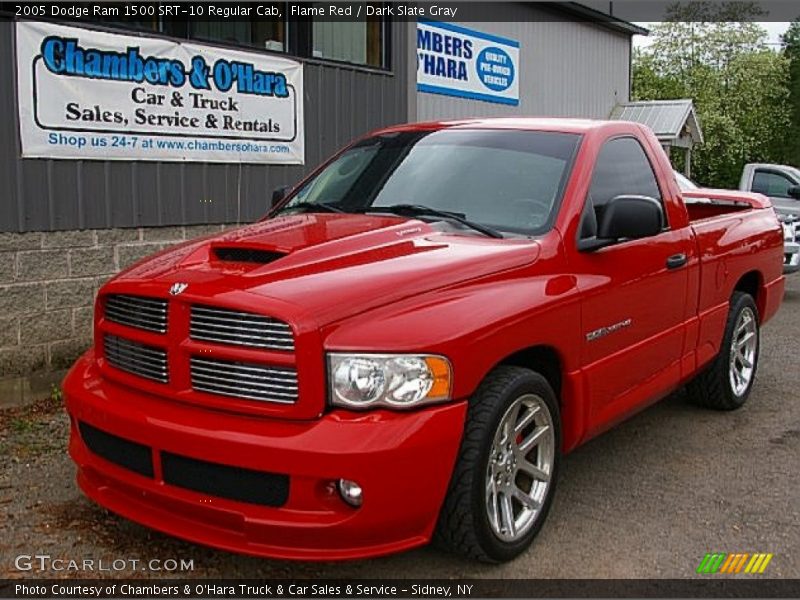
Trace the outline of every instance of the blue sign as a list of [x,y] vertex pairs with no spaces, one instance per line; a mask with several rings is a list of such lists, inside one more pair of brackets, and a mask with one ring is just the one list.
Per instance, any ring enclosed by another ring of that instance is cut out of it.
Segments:
[[519,105],[519,42],[498,36],[470,29],[455,24],[419,19],[417,27],[417,88],[420,92],[440,94],[483,101],[513,105]]

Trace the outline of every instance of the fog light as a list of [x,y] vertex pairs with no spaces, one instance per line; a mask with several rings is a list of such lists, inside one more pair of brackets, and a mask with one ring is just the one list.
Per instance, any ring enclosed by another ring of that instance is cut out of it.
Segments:
[[350,505],[357,508],[362,505],[362,490],[359,484],[354,481],[343,479],[338,479],[338,490],[343,500]]

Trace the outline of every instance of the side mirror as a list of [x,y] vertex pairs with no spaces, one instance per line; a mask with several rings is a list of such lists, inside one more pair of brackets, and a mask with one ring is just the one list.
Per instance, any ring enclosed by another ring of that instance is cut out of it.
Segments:
[[279,204],[287,195],[292,188],[289,184],[284,186],[280,186],[274,189],[272,193],[271,202],[271,207],[273,208]]
[[787,190],[788,195],[793,198],[796,199],[800,200],[800,186],[798,185],[792,185],[794,186],[790,186]]
[[665,221],[663,209],[661,203],[651,197],[632,195],[621,195],[613,198],[606,204],[599,219],[596,237],[580,240],[578,248],[582,251],[593,251],[602,248],[622,239],[637,239],[656,235],[662,231]]
[[598,225],[598,238],[606,240],[635,239],[657,235],[664,227],[664,214],[661,204],[650,196],[620,195],[611,199],[606,206]]

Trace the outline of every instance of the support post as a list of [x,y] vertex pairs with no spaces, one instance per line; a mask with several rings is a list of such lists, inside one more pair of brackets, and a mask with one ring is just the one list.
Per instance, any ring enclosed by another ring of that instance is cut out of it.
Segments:
[[690,145],[686,149],[686,157],[685,164],[684,173],[687,178],[691,178],[691,167],[692,149]]

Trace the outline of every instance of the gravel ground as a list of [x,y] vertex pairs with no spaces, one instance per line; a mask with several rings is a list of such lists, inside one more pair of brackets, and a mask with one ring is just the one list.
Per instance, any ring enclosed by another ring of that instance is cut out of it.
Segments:
[[[259,559],[213,550],[165,536],[119,518],[84,499],[74,483],[74,469],[65,452],[68,427],[58,399],[47,399],[33,406],[0,412],[0,577],[75,577],[76,572],[18,572],[14,567],[14,556],[40,553],[67,560],[162,559],[193,559],[194,571],[183,575],[197,577],[256,578],[389,577],[428,578],[490,577],[495,578],[690,578],[705,552],[770,552],[776,554],[768,568],[769,578],[800,577],[800,490],[797,473],[800,462],[800,413],[797,341],[800,337],[800,276],[789,277],[785,302],[776,318],[765,328],[758,381],[748,404],[739,412],[717,413],[690,406],[679,392],[572,453],[565,460],[553,509],[533,547],[516,561],[497,567],[478,565],[425,548],[386,558],[344,563],[300,563]],[[157,572],[121,571],[118,576],[159,577]]]

